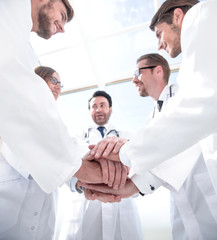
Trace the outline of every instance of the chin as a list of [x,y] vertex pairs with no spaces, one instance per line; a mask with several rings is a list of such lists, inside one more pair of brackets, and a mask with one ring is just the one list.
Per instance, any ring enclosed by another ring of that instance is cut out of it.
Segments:
[[177,49],[173,51],[171,51],[169,52],[169,56],[172,58],[174,58],[178,56],[181,52],[181,50]]

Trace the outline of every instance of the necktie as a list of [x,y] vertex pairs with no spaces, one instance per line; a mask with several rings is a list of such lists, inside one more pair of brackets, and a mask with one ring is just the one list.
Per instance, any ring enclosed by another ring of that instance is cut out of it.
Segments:
[[105,127],[101,126],[97,128],[101,134],[103,139],[104,136],[104,131]]
[[157,107],[159,112],[160,112],[163,104],[163,101],[162,100],[158,100],[157,103]]

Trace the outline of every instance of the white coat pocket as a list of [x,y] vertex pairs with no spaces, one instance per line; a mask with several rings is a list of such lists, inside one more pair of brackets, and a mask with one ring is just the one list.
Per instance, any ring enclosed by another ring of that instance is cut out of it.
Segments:
[[23,200],[25,198],[26,190],[28,185],[28,181],[22,177],[19,173],[10,166],[1,154],[0,155],[0,214],[0,235],[10,229],[17,223],[19,215]]

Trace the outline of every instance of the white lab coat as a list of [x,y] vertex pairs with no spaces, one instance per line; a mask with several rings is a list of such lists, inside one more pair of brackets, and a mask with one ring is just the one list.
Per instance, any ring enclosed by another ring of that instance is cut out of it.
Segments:
[[[80,195],[80,211],[78,211],[76,215],[71,216],[71,222],[69,225],[67,233],[67,240],[134,240],[140,240],[144,239],[143,233],[139,217],[135,203],[133,199],[134,198],[124,199],[119,203],[103,203],[97,200],[93,201],[87,201],[82,194],[82,198]],[[97,129],[97,125],[89,127],[87,131],[81,135],[91,144],[95,144],[103,138],[100,133]],[[116,130],[116,128],[110,124],[105,124],[106,132],[104,137],[109,136],[116,136],[118,132],[121,138],[129,139],[129,135],[121,131]]]
[[8,162],[12,164],[10,157],[15,158],[19,161],[38,183],[43,190],[49,193],[61,185],[72,176],[79,168],[81,164],[81,159],[88,150],[87,145],[79,143],[76,138],[71,138],[61,118],[53,97],[45,82],[41,80],[39,76],[34,73],[34,69],[36,65],[37,59],[29,43],[30,32],[32,27],[31,10],[31,0],[21,0],[17,1],[11,0],[6,1],[0,1],[0,27],[1,31],[0,46],[1,57],[0,60],[0,83],[1,87],[0,102],[1,115],[0,116],[0,134],[6,143],[13,152],[10,156],[5,155]]
[[[179,91],[175,97],[168,104],[163,114],[140,131],[127,143],[121,149],[120,156],[123,163],[130,165],[136,174],[142,174],[183,151],[207,136],[215,132],[217,128],[217,113],[216,109],[217,97],[216,64],[215,56],[217,55],[216,38],[217,40],[217,31],[214,31],[217,20],[217,0],[208,0],[197,4],[191,9],[187,13],[184,19],[181,33],[182,61],[177,81],[179,86]],[[217,189],[216,173],[217,167],[217,162],[214,157],[215,153],[213,148],[213,158],[210,162],[205,158],[208,170],[214,185]],[[156,147],[156,142],[160,143]]]
[[[171,221],[173,240],[216,240],[217,234],[217,195],[211,182],[209,174],[202,154],[201,155],[188,177],[183,185],[178,192],[171,191]],[[187,158],[190,159],[191,155]]]
[[52,240],[53,238],[55,227],[56,210],[57,190],[51,194],[44,193],[31,176],[18,164],[14,164],[20,171],[18,172],[8,164],[1,152],[0,153],[0,223],[0,240],[40,240],[44,239],[48,240]]
[[[159,178],[164,186],[171,190],[171,221],[173,240],[200,240],[204,239],[209,240],[215,240],[217,235],[217,196],[208,173],[202,152],[201,145],[196,143],[194,146],[170,160],[166,161],[150,172]],[[163,100],[163,106],[160,115],[164,111],[167,104],[169,93],[169,87],[166,86],[158,99]],[[173,87],[171,91],[173,95],[177,90]],[[158,112],[154,111],[158,116],[160,116]],[[155,183],[150,183],[154,186]],[[172,180],[176,178],[176,181]]]
[[[201,153],[201,150],[199,144],[195,144],[195,145],[181,153],[170,159],[160,164],[160,165],[141,175],[134,174],[131,179],[136,185],[140,190],[142,192],[146,194],[153,193],[154,190],[163,185],[169,189],[174,191],[178,191],[185,181],[198,159]],[[175,85],[168,86],[167,84],[158,99],[163,101],[161,112],[159,113],[157,106],[155,106],[153,113],[150,114],[149,120],[151,123],[157,120],[164,111],[169,99],[169,104],[172,99],[170,99],[177,92],[177,86]],[[162,144],[156,141],[156,145],[155,148],[158,149],[158,145]],[[183,162],[183,159],[188,159],[188,162]],[[177,172],[177,169],[181,169],[182,170]],[[168,131],[165,129],[164,134]],[[191,156],[191,158],[188,157]]]

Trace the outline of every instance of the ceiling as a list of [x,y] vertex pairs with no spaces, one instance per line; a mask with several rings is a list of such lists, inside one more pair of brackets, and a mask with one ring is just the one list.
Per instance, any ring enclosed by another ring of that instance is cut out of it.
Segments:
[[143,0],[86,0],[79,1],[77,0],[70,0],[75,11],[75,15],[72,21],[66,24],[64,34],[58,34],[47,40],[39,38],[35,33],[31,33],[31,37],[30,41],[39,58],[41,65],[45,65],[54,68],[59,74],[64,86],[63,92],[68,92],[90,87],[96,85],[103,89],[106,83],[110,83],[131,77],[135,68],[137,58],[141,55],[150,52],[157,52],[157,41],[154,33],[148,28],[151,18],[162,1],[158,0],[146,0],[145,5]]

